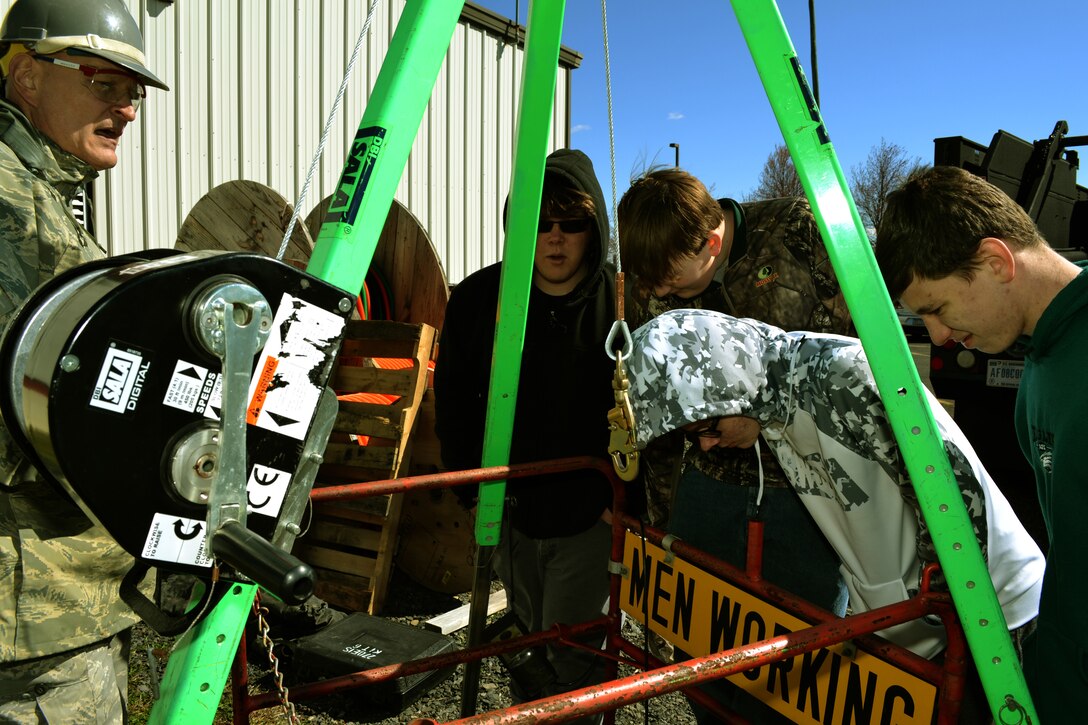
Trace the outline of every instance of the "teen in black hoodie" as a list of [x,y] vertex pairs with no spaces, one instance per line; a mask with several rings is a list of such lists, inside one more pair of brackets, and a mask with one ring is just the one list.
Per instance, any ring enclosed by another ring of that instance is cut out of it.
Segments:
[[[589,158],[578,150],[560,149],[547,157],[538,233],[510,455],[511,464],[582,455],[605,456],[608,442],[607,411],[614,405],[611,384],[614,364],[605,353],[604,342],[615,319],[614,271],[606,262],[608,223],[606,203]],[[605,477],[591,470],[509,480],[503,535],[495,553],[495,569],[506,585],[515,613],[530,632],[549,629],[555,622],[572,624],[594,618],[607,609],[610,527],[604,522],[612,495]],[[496,263],[469,276],[454,288],[447,307],[435,372],[436,424],[444,465],[453,471],[480,467],[494,338],[501,265]],[[599,681],[602,669],[592,656],[566,647],[547,653],[559,677],[554,691],[564,691]],[[477,487],[469,485],[456,493],[471,508]]]

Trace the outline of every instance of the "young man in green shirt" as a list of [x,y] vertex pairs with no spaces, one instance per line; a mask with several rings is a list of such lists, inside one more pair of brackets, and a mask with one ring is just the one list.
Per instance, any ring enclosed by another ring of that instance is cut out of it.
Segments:
[[1036,632],[1024,642],[1025,674],[1042,722],[1066,722],[1079,707],[1088,683],[1088,574],[1081,531],[1088,514],[1088,462],[1081,453],[1088,431],[1082,412],[1088,404],[1088,389],[1081,380],[1088,353],[1088,272],[1051,249],[1025,211],[996,186],[959,168],[937,166],[913,178],[888,197],[886,211],[877,236],[876,256],[891,296],[922,317],[935,345],[951,340],[986,353],[1002,352],[1020,337],[1028,337],[1024,371],[1016,401],[1015,426],[1022,450],[1035,472],[1040,503],[1050,539]]

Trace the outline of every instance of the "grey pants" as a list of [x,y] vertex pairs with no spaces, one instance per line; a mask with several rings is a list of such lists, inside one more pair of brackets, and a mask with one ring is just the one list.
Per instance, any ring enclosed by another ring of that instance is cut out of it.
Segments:
[[[609,580],[608,568],[612,527],[600,521],[586,531],[570,537],[533,540],[504,524],[503,537],[495,552],[493,566],[506,588],[511,608],[529,632],[549,630],[555,623],[576,624],[595,619],[608,612]],[[558,676],[553,695],[604,681],[605,668],[603,660],[587,652],[563,646],[548,647],[548,658]],[[598,648],[604,646],[604,637],[594,637],[590,644]],[[595,722],[600,719],[595,716],[578,722]]]
[[132,630],[126,630],[109,639],[73,652],[66,652],[29,661],[0,666],[0,723],[15,723],[23,725],[118,725],[127,721],[128,658]]

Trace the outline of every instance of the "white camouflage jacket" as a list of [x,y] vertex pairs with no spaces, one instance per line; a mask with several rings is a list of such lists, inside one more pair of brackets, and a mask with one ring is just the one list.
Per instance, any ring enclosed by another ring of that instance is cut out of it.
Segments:
[[[804,503],[839,556],[854,612],[865,611],[904,600],[918,591],[923,565],[938,560],[861,344],[857,339],[834,335],[785,331],[760,322],[702,310],[676,310],[655,318],[635,332],[628,371],[639,447],[685,424],[718,416],[744,415],[758,420],[766,441]],[[1044,557],[982,465],[969,442],[931,394],[929,400],[1010,630],[1036,617],[1044,567]],[[884,630],[880,634],[922,656],[931,658],[944,647],[943,626],[919,620]]]

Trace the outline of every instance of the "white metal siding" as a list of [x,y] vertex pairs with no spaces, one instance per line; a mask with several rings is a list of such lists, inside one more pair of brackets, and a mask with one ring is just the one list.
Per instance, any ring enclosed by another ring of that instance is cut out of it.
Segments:
[[[127,128],[121,144],[119,165],[94,182],[96,236],[115,254],[171,245],[190,208],[210,189],[228,180],[247,179],[267,184],[293,204],[300,191],[367,12],[367,0],[125,0],[143,29],[150,68],[172,88],[169,93],[152,88],[135,124]],[[464,19],[459,22],[396,194],[428,232],[451,283],[500,258],[502,246],[501,212],[511,176],[516,105],[524,54],[511,40]],[[334,189],[405,0],[380,0],[302,210],[303,217]],[[567,61],[561,62],[549,150],[569,144],[568,86],[579,56],[565,49]],[[12,0],[0,0],[0,12],[6,12]]]

